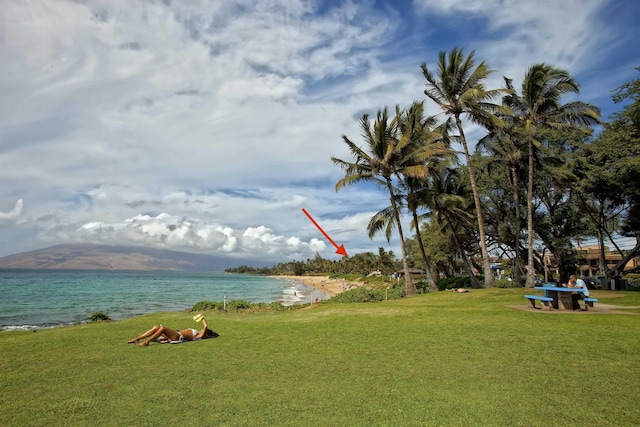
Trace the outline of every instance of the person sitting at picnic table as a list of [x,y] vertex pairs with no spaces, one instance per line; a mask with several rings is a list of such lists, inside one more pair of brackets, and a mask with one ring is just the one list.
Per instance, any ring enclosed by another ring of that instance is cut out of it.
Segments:
[[[147,346],[152,342],[160,337],[162,337],[159,342],[165,342],[178,343],[186,341],[194,341],[202,339],[213,338],[218,336],[218,334],[208,328],[208,324],[204,318],[202,318],[203,329],[199,330],[193,329],[191,328],[180,330],[171,329],[161,325],[153,327],[144,333],[128,341],[131,344],[135,343],[139,346]],[[148,339],[141,343],[139,341],[145,338]]]
[[579,300],[589,296],[589,290],[586,284],[583,280],[578,278],[575,274],[571,274],[569,278],[568,287],[573,288],[582,288],[584,292],[578,292],[572,293],[572,302],[574,310],[580,309]]

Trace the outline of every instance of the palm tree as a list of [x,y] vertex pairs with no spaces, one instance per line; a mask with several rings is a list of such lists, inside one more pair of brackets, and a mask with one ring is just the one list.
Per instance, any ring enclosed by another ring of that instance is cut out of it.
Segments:
[[459,134],[460,141],[463,147],[471,182],[477,218],[485,281],[485,286],[490,287],[496,286],[492,271],[487,246],[485,228],[475,174],[462,124],[463,114],[472,121],[487,126],[500,122],[491,112],[498,110],[498,106],[489,102],[494,98],[500,96],[502,89],[492,90],[486,90],[483,82],[492,71],[483,61],[475,69],[474,50],[465,59],[463,49],[454,48],[447,58],[445,50],[439,53],[439,60],[436,75],[427,68],[426,62],[421,67],[424,76],[427,81],[424,94],[438,104],[446,115],[454,118]]
[[[423,245],[421,236],[419,216],[417,212],[424,204],[422,199],[429,194],[427,189],[430,172],[433,166],[443,160],[452,158],[453,154],[449,147],[448,136],[450,125],[448,121],[436,128],[436,120],[434,116],[424,117],[424,102],[414,102],[409,108],[401,111],[396,106],[395,124],[403,140],[409,141],[407,149],[416,164],[412,167],[419,169],[420,173],[402,174],[397,176],[400,189],[396,198],[398,206],[406,207],[412,215],[412,225],[416,232],[430,291],[437,291],[438,289],[429,267],[429,263]],[[374,215],[368,225],[367,229],[371,238],[380,231],[385,230],[385,236],[389,242],[393,230],[396,225],[391,205]]]
[[[521,132],[521,128],[517,126],[517,122],[512,112],[506,112],[501,114],[502,124],[491,128],[489,134],[480,140],[478,145],[487,150],[494,160],[489,163],[489,171],[493,163],[497,163],[504,164],[507,169],[507,173],[512,191],[514,204],[514,219],[511,225],[511,231],[514,237],[513,246],[515,254],[514,259],[515,263],[514,268],[514,280],[519,286],[522,284],[521,273],[521,257],[520,244],[521,228],[520,195],[520,177],[522,166],[524,146]],[[506,85],[507,89],[512,90],[511,80],[505,78]]]
[[531,66],[527,71],[524,78],[520,96],[514,90],[503,99],[504,103],[511,108],[519,122],[528,148],[527,226],[528,240],[528,258],[526,287],[533,287],[535,283],[535,277],[533,247],[533,195],[534,173],[534,157],[541,144],[539,138],[545,130],[554,129],[559,130],[592,125],[598,123],[600,118],[600,112],[598,108],[592,105],[578,101],[565,104],[560,103],[562,96],[568,93],[579,93],[579,84],[565,71],[542,63]]
[[371,124],[368,114],[364,114],[360,121],[366,149],[361,148],[343,134],[343,139],[354,158],[354,161],[345,161],[332,156],[330,160],[344,170],[345,176],[338,181],[335,187],[337,191],[344,187],[361,182],[373,182],[386,190],[389,194],[391,205],[391,211],[399,234],[403,265],[405,276],[405,287],[408,295],[415,294],[415,288],[411,279],[408,266],[404,241],[404,236],[400,219],[400,208],[397,197],[398,190],[394,183],[394,178],[400,175],[423,177],[426,173],[425,168],[417,164],[415,154],[408,152],[411,140],[399,136],[397,127],[389,120],[387,107],[378,111],[376,120]]
[[465,250],[458,236],[458,231],[455,225],[461,225],[464,227],[472,224],[473,218],[467,209],[469,204],[467,197],[468,195],[468,188],[458,170],[454,169],[442,164],[439,172],[434,177],[431,197],[426,199],[431,210],[426,216],[444,225],[449,227],[453,241],[459,253],[466,271],[470,278],[470,282],[473,288],[480,288],[481,286],[473,272]]

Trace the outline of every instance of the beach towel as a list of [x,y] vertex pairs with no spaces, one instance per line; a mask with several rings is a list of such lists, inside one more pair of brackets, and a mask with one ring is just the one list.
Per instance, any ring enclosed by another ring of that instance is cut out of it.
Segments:
[[[157,342],[161,344],[179,344],[185,342],[190,342],[199,341],[202,339],[190,340],[181,340],[173,341],[163,337],[164,338],[159,338],[155,340]],[[219,337],[219,333],[213,332],[213,335],[209,338],[215,338]]]

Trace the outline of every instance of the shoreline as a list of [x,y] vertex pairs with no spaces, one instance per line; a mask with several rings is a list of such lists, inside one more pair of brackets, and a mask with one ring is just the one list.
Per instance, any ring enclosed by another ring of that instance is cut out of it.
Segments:
[[319,291],[326,292],[331,296],[334,296],[352,288],[360,286],[359,284],[354,282],[350,282],[344,279],[333,279],[328,276],[305,276],[283,275],[272,275],[268,277],[298,281]]

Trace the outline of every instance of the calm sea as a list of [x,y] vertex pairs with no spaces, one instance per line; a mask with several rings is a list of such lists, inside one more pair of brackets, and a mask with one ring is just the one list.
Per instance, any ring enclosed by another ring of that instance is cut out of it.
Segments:
[[0,270],[0,330],[33,329],[84,322],[93,311],[103,311],[116,320],[159,311],[182,311],[203,300],[216,301],[246,300],[252,302],[280,302],[286,305],[308,302],[316,298],[325,299],[329,296],[297,281],[265,277],[219,273],[150,272],[100,271],[12,270]]

